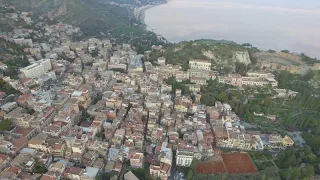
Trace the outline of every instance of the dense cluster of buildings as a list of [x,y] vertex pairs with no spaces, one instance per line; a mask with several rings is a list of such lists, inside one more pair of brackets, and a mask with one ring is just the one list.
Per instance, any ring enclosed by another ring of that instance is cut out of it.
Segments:
[[[10,101],[3,100],[10,96],[1,90],[0,95],[1,100],[0,121],[12,121],[13,125],[0,135],[0,145],[0,178],[9,179],[63,179],[92,180],[104,173],[113,174],[111,178],[138,179],[130,170],[139,168],[148,169],[150,176],[166,180],[170,177],[175,166],[190,167],[194,159],[201,161],[207,161],[217,158],[217,148],[226,148],[246,150],[270,150],[281,149],[294,144],[290,137],[277,134],[263,134],[259,132],[248,131],[240,124],[240,119],[232,110],[231,106],[227,103],[216,102],[214,107],[207,107],[200,103],[201,94],[195,94],[193,98],[189,95],[183,95],[179,88],[172,93],[172,86],[164,81],[173,76],[178,83],[189,79],[193,84],[187,85],[191,92],[200,92],[200,87],[206,84],[207,80],[218,78],[220,83],[226,83],[237,87],[250,86],[278,86],[272,74],[250,72],[245,77],[235,74],[222,76],[211,70],[211,61],[195,59],[189,61],[190,69],[184,72],[179,65],[166,64],[165,57],[158,57],[159,66],[154,66],[149,62],[143,62],[149,52],[143,55],[137,54],[129,44],[114,45],[107,39],[101,40],[93,38],[78,42],[72,42],[69,37],[80,29],[61,23],[50,25],[40,22],[35,25],[42,30],[16,29],[13,34],[2,37],[27,46],[24,51],[31,65],[20,69],[19,79],[2,78],[21,94]],[[30,31],[37,38],[47,39],[41,44],[31,38]],[[162,51],[162,46],[153,46],[153,51]],[[38,173],[39,168],[46,169]],[[5,64],[0,67],[5,69]]]

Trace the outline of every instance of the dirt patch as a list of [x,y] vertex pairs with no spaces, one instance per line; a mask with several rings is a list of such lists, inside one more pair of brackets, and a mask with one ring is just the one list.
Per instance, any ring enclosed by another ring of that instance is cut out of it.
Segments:
[[227,171],[229,174],[240,173],[254,173],[258,171],[250,158],[250,157],[248,153],[233,153],[229,154],[222,154],[223,161],[227,170]]
[[207,162],[205,163],[199,163],[196,168],[196,173],[201,174],[222,174],[227,172],[224,166],[223,162]]

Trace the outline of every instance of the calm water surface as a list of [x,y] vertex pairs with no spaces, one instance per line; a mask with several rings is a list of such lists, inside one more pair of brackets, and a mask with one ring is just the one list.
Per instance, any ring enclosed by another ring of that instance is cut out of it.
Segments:
[[304,52],[313,57],[320,57],[320,0],[170,0],[167,4],[157,6],[147,10],[145,14],[145,22],[150,30],[162,35],[171,42],[177,42],[185,40],[191,40],[204,38],[232,40],[238,43],[243,43],[248,42],[262,49],[273,49],[278,50],[287,49],[296,53]]

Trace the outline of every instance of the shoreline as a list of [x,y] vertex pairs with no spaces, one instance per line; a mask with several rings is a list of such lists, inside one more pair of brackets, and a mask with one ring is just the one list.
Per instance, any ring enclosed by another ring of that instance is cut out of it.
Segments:
[[136,17],[146,28],[147,26],[145,22],[145,13],[147,10],[160,5],[166,4],[169,2],[164,2],[166,3],[152,4],[151,4],[139,7],[134,11],[138,11],[134,13],[136,14],[135,15]]
[[[150,4],[145,6],[139,7],[138,11],[139,12],[135,12],[136,19],[138,19],[143,25],[143,29],[146,31],[150,31],[157,35],[161,40],[162,38],[162,41],[166,43],[170,43],[167,39],[160,34],[158,34],[152,30],[148,30],[147,28],[147,24],[145,22],[145,13],[147,10],[160,5],[167,4],[168,2],[167,0],[166,2],[157,4]],[[136,11],[136,9],[134,10]]]
[[149,6],[141,9],[140,12],[139,16],[137,17],[141,23],[145,25],[146,27],[145,20],[145,12],[149,9],[154,7],[157,5],[151,5],[153,6]]

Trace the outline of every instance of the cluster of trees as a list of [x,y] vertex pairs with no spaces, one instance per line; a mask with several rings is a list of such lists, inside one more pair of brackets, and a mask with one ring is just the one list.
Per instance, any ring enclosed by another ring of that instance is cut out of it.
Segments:
[[199,160],[195,159],[193,159],[191,164],[188,170],[187,176],[187,180],[192,180],[195,174],[195,170],[197,165],[199,162]]
[[24,46],[19,45],[11,42],[5,41],[4,39],[0,39],[0,52],[1,56],[0,57],[0,61],[7,65],[8,67],[9,68],[2,73],[6,76],[9,76],[16,79],[17,77],[19,68],[27,66],[30,64],[26,57],[24,55],[24,50],[23,52]]
[[92,103],[92,104],[96,104],[98,101],[102,99],[102,95],[103,94],[99,93],[93,98]]
[[45,174],[48,170],[45,166],[45,165],[41,163],[37,160],[36,160],[35,164],[32,170],[33,173]]
[[255,99],[249,100],[247,104],[246,105],[244,112],[244,116],[243,117],[245,121],[250,122],[254,122],[254,117],[253,113],[260,113],[267,114],[272,113],[273,110],[269,108],[272,106],[273,102],[271,96],[267,96],[263,99]]
[[237,62],[236,61],[235,68],[235,72],[243,76],[245,76],[247,72],[249,69],[249,67],[243,63]]
[[308,179],[312,178],[314,175],[314,167],[311,165],[307,165],[307,166],[302,168],[298,167],[293,167],[291,166],[285,169],[279,171],[279,176],[280,174],[281,179],[286,180],[293,180]]
[[202,104],[209,106],[214,106],[216,100],[217,101],[226,102],[228,101],[228,97],[226,93],[226,89],[227,90],[229,86],[225,84],[219,84],[217,78],[216,78],[213,80],[211,79],[207,81],[207,85],[201,87],[201,98],[200,100]]
[[312,58],[303,53],[301,53],[300,56],[302,60],[303,61],[307,63],[309,65],[313,65],[313,64],[318,62],[317,58]]
[[303,134],[303,138],[312,149],[314,153],[318,156],[320,156],[320,143],[319,138],[320,140],[320,134],[318,133],[313,134],[313,133],[304,132]]
[[320,134],[320,124],[318,118],[320,114],[315,112],[305,113],[297,111],[295,115],[292,114],[292,112],[288,112],[287,114],[283,116],[281,120],[281,124],[290,131],[295,131],[293,130],[297,129],[305,131],[311,131],[316,134]]
[[276,162],[278,166],[281,170],[279,172],[281,178],[286,180],[297,179],[308,179],[314,176],[315,172],[315,171],[313,163],[315,163],[318,159],[316,155],[311,151],[311,149],[307,147],[303,148],[297,148],[291,147],[293,148],[288,148],[280,154],[277,161]]
[[102,141],[105,140],[105,136],[104,131],[100,132],[96,134],[97,139]]
[[281,52],[286,53],[290,53],[290,51],[288,50],[281,50]]
[[207,81],[207,85],[201,87],[201,98],[200,100],[202,104],[209,106],[214,106],[216,101],[225,102],[229,103],[235,112],[239,117],[242,117],[244,113],[245,105],[243,104],[245,97],[240,93],[236,93],[228,89],[232,89],[234,88],[230,85],[218,83],[218,82],[217,78],[213,80],[211,79]]
[[[150,180],[152,179],[150,175],[149,168],[150,167],[144,167],[146,168],[142,168],[132,169],[132,173],[139,179]],[[147,166],[146,164],[145,166]]]
[[0,131],[8,131],[12,129],[13,127],[13,121],[9,119],[4,120],[0,121]]
[[18,91],[14,89],[11,85],[7,83],[1,78],[0,79],[0,90],[5,92],[7,95],[12,94],[18,93]]
[[294,98],[295,102],[301,104],[306,109],[312,110],[316,110],[320,111],[320,98],[317,96],[313,95],[309,93],[304,93],[306,94],[299,94]]
[[276,51],[271,49],[270,49],[266,52],[272,53],[276,53]]
[[183,80],[182,82],[178,82],[174,79],[176,78],[172,76],[173,77],[170,77],[164,81],[167,83],[167,84],[172,86],[172,92],[175,93],[176,89],[181,89],[181,93],[184,95],[186,94],[190,94],[190,92],[188,88],[188,87],[185,86],[185,84],[193,84],[189,81],[191,80]]
[[307,93],[316,93],[317,90],[309,83],[309,79],[310,81],[314,76],[313,72],[311,71],[304,75],[296,74],[291,74],[290,72],[286,71],[282,71],[280,72],[275,74],[276,79],[278,82],[278,86],[279,88],[288,89],[302,93],[302,94]]

